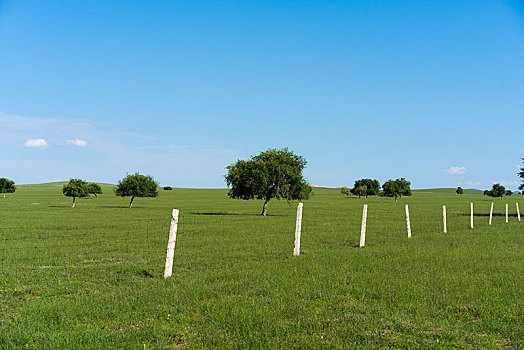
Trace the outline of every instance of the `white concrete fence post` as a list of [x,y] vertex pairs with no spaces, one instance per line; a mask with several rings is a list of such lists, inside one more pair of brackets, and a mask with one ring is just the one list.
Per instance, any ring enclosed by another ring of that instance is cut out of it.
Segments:
[[409,209],[408,205],[405,205],[406,218],[407,230],[408,234],[408,238],[411,238],[411,231],[410,222],[409,213]]
[[300,245],[301,227],[302,217],[303,203],[298,203],[297,212],[296,224],[295,237],[293,256],[298,256],[300,253]]
[[508,204],[506,204],[505,209],[506,209],[505,214],[505,222],[508,223]]
[[520,211],[519,210],[519,205],[517,201],[516,205],[518,220],[519,221],[521,221]]
[[443,209],[443,229],[444,233],[447,233],[447,222],[446,211],[446,207],[444,204]]
[[490,209],[489,224],[490,225],[492,224],[493,212],[494,203],[492,201]]
[[368,205],[366,204],[364,204],[363,208],[362,221],[361,228],[360,243],[360,247],[364,247],[365,243],[366,226],[367,218],[367,213]]
[[470,226],[472,230],[474,227],[474,208],[473,203],[470,203]]
[[173,263],[174,259],[174,252],[176,243],[177,227],[178,223],[179,209],[173,209],[170,227],[168,243],[166,259],[164,275],[164,279],[172,276]]

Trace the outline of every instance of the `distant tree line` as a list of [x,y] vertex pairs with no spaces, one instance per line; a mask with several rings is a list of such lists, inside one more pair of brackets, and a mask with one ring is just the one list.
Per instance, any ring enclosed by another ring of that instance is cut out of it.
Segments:
[[411,196],[412,194],[410,186],[412,184],[404,178],[398,178],[400,179],[386,181],[382,186],[382,191],[379,180],[373,179],[364,179],[356,180],[352,188],[346,187],[341,187],[341,193],[350,197],[353,195],[358,196],[359,198],[377,195],[382,196],[395,198],[395,202],[403,196]]
[[[303,171],[307,163],[303,157],[297,155],[285,148],[269,149],[253,157],[248,160],[239,160],[235,163],[227,166],[228,173],[225,177],[226,183],[229,188],[228,197],[247,200],[252,199],[259,199],[264,200],[262,215],[266,216],[268,204],[271,199],[301,200],[308,199],[312,190],[303,175]],[[353,187],[341,187],[341,193],[348,196],[368,197],[376,195],[395,198],[395,202],[403,196],[411,196],[411,183],[404,178],[394,180],[390,179],[381,186],[379,181],[374,179],[364,179],[356,180]],[[137,173],[127,176],[119,181],[115,189],[115,195],[123,197],[131,197],[128,208],[132,208],[134,199],[138,197],[156,197],[158,193],[158,184],[152,176]],[[76,198],[83,198],[93,194],[98,200],[98,195],[102,193],[102,188],[97,183],[89,183],[80,179],[71,179],[68,183],[63,186],[62,191],[64,195],[73,198],[73,207],[75,207]],[[501,184],[494,184],[491,190],[484,191],[485,195],[496,197],[511,196],[513,192],[505,189]],[[5,199],[6,193],[13,193],[16,189],[14,181],[4,178],[0,178],[0,191]],[[524,166],[518,174],[521,181],[519,189],[524,192]],[[455,192],[461,196],[465,191],[459,186]],[[165,186],[163,190],[172,190],[171,186]]]

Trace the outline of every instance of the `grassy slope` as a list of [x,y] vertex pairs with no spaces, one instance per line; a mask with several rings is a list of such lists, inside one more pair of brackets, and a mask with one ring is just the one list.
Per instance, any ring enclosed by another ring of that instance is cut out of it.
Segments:
[[[508,225],[503,222],[504,203],[509,203],[513,215],[518,196],[496,201],[494,224],[489,228],[487,221],[490,200],[474,191],[458,197],[453,190],[418,191],[396,204],[388,198],[351,199],[341,196],[337,190],[315,189],[313,198],[305,203],[301,257],[292,257],[296,205],[278,201],[270,202],[268,218],[258,216],[262,203],[255,201],[228,200],[225,190],[186,190],[162,191],[158,199],[136,199],[134,209],[126,208],[128,201],[114,196],[108,186],[99,200],[92,198],[79,200],[76,209],[70,209],[71,200],[60,194],[61,183],[38,186],[24,186],[4,200],[0,199],[0,348],[84,348],[95,349],[120,348],[246,348],[451,347],[524,348],[524,278],[524,226],[512,216]],[[171,208],[179,208],[181,212],[173,278],[162,279]],[[366,248],[358,248],[362,203],[369,204]],[[413,238],[408,241],[405,227],[404,204],[410,204]],[[441,212],[443,203],[448,207],[448,234],[442,234]],[[477,215],[474,230],[469,229],[469,201],[474,201]]]

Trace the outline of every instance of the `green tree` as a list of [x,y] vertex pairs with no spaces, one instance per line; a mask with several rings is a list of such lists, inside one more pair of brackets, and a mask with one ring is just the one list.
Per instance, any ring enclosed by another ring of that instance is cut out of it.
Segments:
[[272,199],[301,200],[309,198],[311,192],[311,188],[308,184],[302,173],[307,163],[305,159],[284,148],[285,149],[270,149],[255,156],[253,156],[248,160],[239,160],[235,163],[227,166],[228,173],[225,178],[228,187],[230,187],[228,194],[229,198],[248,200],[256,198],[264,200],[263,209],[261,215],[266,216],[268,203]]
[[506,194],[506,190],[505,187],[497,183],[493,185],[491,190],[488,190],[484,191],[484,194],[495,198],[500,197],[502,201],[504,195]]
[[0,191],[3,195],[3,199],[4,198],[6,197],[6,193],[13,193],[16,191],[15,182],[6,178],[0,178]]
[[365,184],[361,184],[357,186],[355,186],[351,189],[351,193],[355,195],[358,195],[359,199],[361,199],[362,195],[365,195],[367,190],[367,186]]
[[[521,178],[521,182],[522,182],[520,186],[519,185],[519,190],[523,190],[524,192],[524,167],[522,169],[521,167],[519,174],[518,172],[518,176]],[[522,158],[523,162],[524,164],[524,158]]]
[[458,187],[456,191],[457,194],[462,195],[464,192],[464,190],[460,187]]
[[404,178],[399,178],[401,179],[394,180],[397,181],[401,190],[400,193],[400,198],[402,198],[402,196],[411,196],[412,194],[410,186],[412,184]]
[[95,196],[98,200],[98,194],[103,194],[102,189],[100,185],[96,183],[90,183],[87,185],[88,191],[88,193],[95,195]]
[[65,196],[74,198],[73,199],[72,209],[76,204],[76,198],[87,197],[89,193],[88,190],[88,184],[84,181],[80,179],[70,179],[68,183],[64,185],[62,191]]
[[394,197],[396,203],[398,198],[402,198],[402,196],[410,196],[412,195],[410,187],[410,182],[403,178],[393,180],[389,180],[383,184],[383,192],[384,196],[389,197]]
[[340,190],[341,190],[341,194],[343,194],[347,196],[351,196],[349,197],[351,198],[352,193],[350,188],[346,187],[341,187]]
[[505,195],[507,196],[511,196],[513,193],[514,192],[510,190],[506,190]]
[[137,173],[131,175],[127,175],[126,177],[119,181],[115,190],[115,195],[123,197],[131,197],[129,208],[132,208],[134,197],[154,197],[158,196],[158,183],[154,180],[152,176],[148,175],[142,175],[137,172]]
[[380,184],[378,180],[370,179],[361,179],[355,181],[352,193],[359,196],[360,199],[362,195],[365,195],[367,199],[369,195],[378,195],[380,190]]

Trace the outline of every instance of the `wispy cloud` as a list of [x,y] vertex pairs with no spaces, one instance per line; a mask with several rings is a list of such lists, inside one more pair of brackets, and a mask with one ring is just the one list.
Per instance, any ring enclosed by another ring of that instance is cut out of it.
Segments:
[[[119,130],[104,124],[99,124],[89,120],[81,121],[70,119],[48,119],[14,116],[0,112],[0,149],[3,147],[12,149],[11,156],[3,161],[3,169],[11,169],[12,175],[19,183],[41,182],[59,178],[64,179],[80,177],[92,181],[115,182],[127,173],[138,171],[145,174],[150,174],[163,184],[168,184],[185,187],[224,187],[225,166],[237,160],[241,155],[238,151],[216,144],[197,145],[169,144],[170,139],[163,139],[159,135],[149,136],[133,130]],[[33,155],[17,154],[17,150],[22,144],[28,147],[53,148],[44,156],[40,154],[36,160]],[[87,157],[75,158],[70,153],[59,150],[68,147],[83,147]],[[181,169],[188,169],[188,171],[173,171],[174,165]],[[39,169],[37,175],[30,169]],[[41,139],[34,139],[36,134]]]
[[25,147],[36,148],[40,148],[44,149],[48,147],[48,144],[46,140],[41,138],[37,138],[39,139],[30,139],[25,142],[23,146]]
[[84,147],[88,144],[87,141],[76,138],[77,139],[72,140],[68,140],[67,143],[67,144],[79,147]]
[[519,183],[518,181],[506,180],[500,180],[498,181],[491,181],[492,185],[493,184],[497,183],[507,187],[515,187],[519,185]]
[[482,182],[480,181],[467,181],[468,186],[470,186],[477,187],[482,185]]
[[462,166],[453,166],[445,171],[449,174],[456,175],[460,175],[466,173],[466,168]]
[[17,131],[24,131],[41,130],[44,128],[49,131],[55,131],[66,132],[86,130],[92,127],[91,123],[80,121],[72,121],[64,119],[37,118],[33,118],[11,115],[1,112],[0,112],[0,121],[4,130]]

